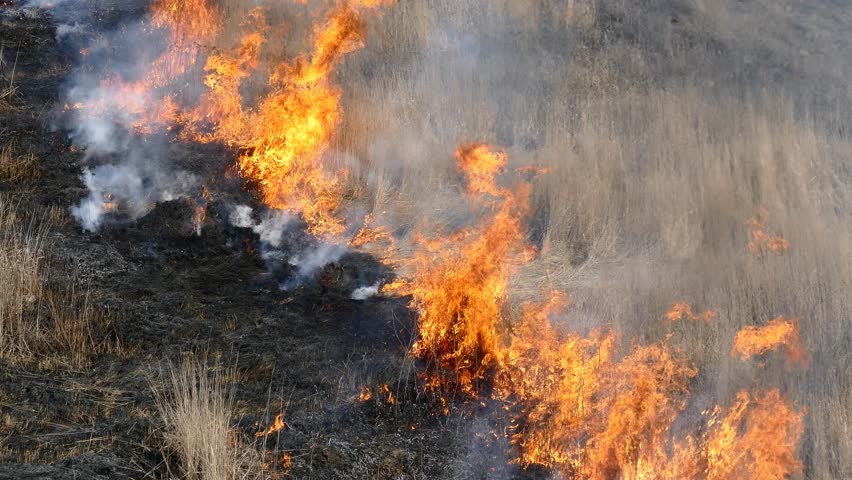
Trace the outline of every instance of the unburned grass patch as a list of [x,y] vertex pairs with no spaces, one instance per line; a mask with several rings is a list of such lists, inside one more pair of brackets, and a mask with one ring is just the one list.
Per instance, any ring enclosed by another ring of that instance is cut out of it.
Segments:
[[204,355],[201,359],[191,355],[183,359],[179,365],[169,363],[158,379],[152,377],[149,381],[156,400],[157,409],[164,424],[162,436],[164,455],[167,459],[166,467],[170,476],[187,480],[246,480],[263,478],[261,455],[241,438],[239,432],[231,425],[234,414],[234,388],[230,381],[235,372],[213,366]]
[[40,170],[35,155],[31,153],[22,155],[17,153],[13,143],[7,143],[0,148],[0,181],[9,182],[14,182],[31,181],[37,179],[40,175]]
[[0,301],[0,356],[13,363],[35,362],[46,367],[63,366],[75,369],[87,367],[95,356],[106,353],[120,354],[123,350],[114,333],[111,316],[103,312],[94,304],[91,292],[82,286],[80,280],[74,276],[55,282],[49,282],[48,260],[50,249],[48,220],[46,215],[28,218],[14,201],[0,196]]

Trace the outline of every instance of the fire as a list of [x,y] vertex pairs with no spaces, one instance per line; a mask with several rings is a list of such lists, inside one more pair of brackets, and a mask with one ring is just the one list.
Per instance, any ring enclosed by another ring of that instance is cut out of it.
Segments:
[[151,24],[154,29],[167,29],[169,38],[167,50],[153,61],[144,78],[130,82],[119,76],[111,76],[101,80],[98,98],[87,104],[78,103],[74,107],[86,116],[111,118],[129,126],[138,134],[149,134],[159,128],[173,123],[180,113],[172,94],[161,90],[188,72],[196,64],[204,49],[212,44],[221,29],[221,19],[217,8],[208,0],[156,0],[151,7]]
[[677,321],[686,318],[693,320],[700,320],[708,322],[715,318],[717,316],[717,312],[713,310],[708,310],[699,314],[694,313],[691,305],[685,302],[677,302],[672,304],[665,316],[669,321]]
[[387,404],[395,404],[396,400],[388,385],[384,383],[380,388],[379,393],[384,397]]
[[800,341],[798,323],[798,319],[789,319],[783,316],[778,316],[762,326],[748,326],[739,331],[736,336],[732,355],[739,355],[743,360],[772,351],[776,351],[783,348],[787,359],[792,363],[806,363],[806,357]]
[[289,472],[292,468],[292,456],[288,453],[283,453],[279,459],[279,463],[281,467],[285,472]]
[[[269,91],[254,108],[244,109],[239,89],[241,81],[257,68],[260,49],[265,42],[265,20],[261,10],[254,10],[246,24],[250,27],[235,52],[211,54],[205,67],[207,92],[198,108],[187,116],[188,137],[199,141],[220,141],[238,147],[243,153],[239,159],[239,172],[258,183],[265,203],[272,208],[296,212],[302,215],[312,233],[321,237],[335,237],[345,231],[344,219],[338,213],[346,171],[327,172],[321,162],[342,113],[339,90],[332,82],[331,75],[345,54],[361,48],[365,39],[365,25],[359,7],[368,8],[391,2],[363,1],[343,3],[331,11],[323,25],[315,30],[313,53],[276,66],[268,78]],[[202,134],[203,124],[209,124],[214,131]]]
[[394,257],[396,253],[396,240],[391,232],[385,226],[381,225],[376,226],[375,215],[371,213],[366,216],[362,227],[354,237],[348,244],[351,247],[360,249],[374,255],[382,262],[391,267],[395,266]]
[[365,402],[371,400],[373,397],[372,389],[368,386],[361,386],[360,389],[359,396],[358,398],[360,402]]
[[[698,373],[682,350],[671,346],[668,339],[648,345],[635,344],[625,355],[617,352],[615,332],[599,328],[586,336],[555,326],[550,317],[568,304],[564,296],[555,291],[545,304],[526,304],[514,329],[505,315],[506,287],[516,265],[529,260],[532,251],[526,241],[522,223],[529,210],[526,184],[508,189],[495,182],[507,163],[505,153],[479,143],[457,149],[457,161],[466,176],[470,198],[484,201],[491,211],[474,227],[434,240],[418,239],[423,250],[415,257],[413,277],[385,286],[385,291],[412,293],[412,306],[419,312],[418,337],[410,353],[427,362],[423,377],[425,389],[439,392],[445,414],[448,410],[445,392],[458,389],[470,398],[485,394],[504,403],[513,420],[506,432],[517,450],[516,463],[526,466],[537,465],[559,470],[566,478],[605,479],[764,478],[781,479],[801,469],[795,453],[802,429],[802,413],[794,411],[777,390],[753,396],[744,390],[729,409],[715,408],[700,436],[676,436],[672,430],[689,402],[689,383]],[[718,314],[711,310],[697,314],[688,303],[675,302],[665,316],[673,322],[684,318],[709,321]],[[738,336],[736,350],[746,337]]]
[[745,478],[782,480],[802,471],[802,463],[796,456],[797,446],[803,432],[803,412],[797,412],[783,399],[778,388],[752,395],[744,390],[739,392],[733,404],[727,409],[717,406],[709,413],[704,432],[700,438],[689,436],[684,440],[676,441],[672,448],[673,456],[659,477],[673,480],[683,478],[698,478],[710,480],[724,480]]
[[512,190],[497,187],[494,176],[504,168],[507,160],[506,154],[479,143],[459,148],[456,153],[458,164],[467,176],[469,195],[491,195],[497,204],[493,215],[484,219],[475,229],[464,230],[446,238],[430,241],[420,240],[425,250],[415,258],[415,274],[412,281],[412,305],[419,313],[418,325],[419,337],[412,348],[412,354],[431,363],[431,373],[427,374],[427,382],[433,389],[457,387],[469,395],[476,395],[482,381],[489,378],[499,359],[499,341],[497,330],[500,323],[508,276],[512,270],[511,263],[525,261],[531,249],[526,242],[521,220],[528,210],[528,184]]
[[152,23],[154,27],[168,30],[170,39],[168,48],[154,63],[151,72],[144,82],[151,87],[162,87],[187,72],[197,61],[204,47],[210,45],[218,35],[222,27],[221,14],[212,0],[155,0],[151,7]]
[[273,424],[267,428],[260,431],[255,434],[257,438],[264,437],[279,431],[283,429],[287,426],[283,419],[283,413],[278,413],[275,418]]
[[748,221],[751,235],[751,240],[748,244],[748,250],[757,256],[766,251],[778,254],[786,252],[789,247],[789,242],[781,236],[768,235],[765,231],[768,220],[768,212],[764,209],[759,209],[756,215]]
[[[314,31],[312,53],[274,66],[268,75],[266,92],[255,101],[247,102],[240,92],[241,83],[259,69],[262,48],[266,44],[268,28],[263,8],[258,7],[248,13],[243,24],[244,32],[236,48],[214,48],[223,26],[222,14],[211,0],[156,0],[151,8],[151,26],[168,31],[169,45],[165,52],[155,60],[146,77],[136,82],[127,82],[120,78],[107,78],[102,82],[100,99],[82,107],[88,115],[108,115],[119,118],[139,134],[148,134],[160,128],[181,127],[180,138],[204,142],[222,142],[239,150],[239,172],[257,183],[268,207],[301,214],[311,233],[323,238],[335,238],[345,231],[344,220],[339,211],[347,171],[327,172],[321,161],[341,117],[340,93],[332,78],[335,69],[345,55],[362,47],[365,40],[364,11],[394,2],[387,0],[365,0],[340,2]],[[205,54],[204,81],[206,90],[195,107],[183,105],[174,81],[191,73]]]

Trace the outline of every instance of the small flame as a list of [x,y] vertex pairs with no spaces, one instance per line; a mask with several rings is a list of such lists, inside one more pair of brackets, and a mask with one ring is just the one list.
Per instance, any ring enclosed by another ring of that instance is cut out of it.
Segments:
[[776,254],[781,254],[787,251],[789,247],[789,242],[781,236],[768,235],[765,231],[768,220],[768,212],[761,208],[753,218],[749,219],[748,223],[750,228],[751,240],[748,244],[748,248],[750,252],[756,255],[760,255],[764,252],[770,252]]
[[798,319],[789,319],[783,316],[778,316],[762,326],[748,326],[739,331],[736,336],[732,355],[739,355],[744,360],[773,351],[784,349],[787,360],[792,363],[806,364],[807,360],[800,341],[798,323]]
[[257,438],[264,437],[277,432],[283,429],[287,426],[283,419],[283,413],[276,414],[276,416],[272,425],[267,428],[256,433]]
[[692,320],[700,320],[705,322],[709,322],[717,316],[717,312],[713,310],[708,310],[699,314],[695,314],[690,304],[683,302],[674,302],[664,317],[670,321],[678,321],[685,318]]

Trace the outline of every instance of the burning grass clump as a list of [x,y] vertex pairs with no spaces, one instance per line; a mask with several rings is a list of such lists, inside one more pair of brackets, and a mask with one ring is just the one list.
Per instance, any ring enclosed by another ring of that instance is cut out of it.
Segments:
[[227,380],[234,374],[212,366],[206,360],[189,356],[178,365],[169,365],[162,386],[152,379],[151,384],[159,413],[165,425],[163,439],[166,456],[173,460],[166,463],[169,473],[186,480],[242,480],[262,478],[262,462],[256,450],[244,444],[231,424],[234,410],[234,390]]

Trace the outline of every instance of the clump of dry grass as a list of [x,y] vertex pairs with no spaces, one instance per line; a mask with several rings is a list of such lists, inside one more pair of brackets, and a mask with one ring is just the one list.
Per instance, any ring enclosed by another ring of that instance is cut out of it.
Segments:
[[72,287],[67,290],[59,292],[51,292],[45,296],[47,309],[50,315],[50,326],[44,334],[46,337],[43,343],[54,354],[48,359],[50,363],[57,361],[75,368],[88,366],[94,357],[101,354],[110,353],[121,355],[125,353],[124,348],[112,333],[112,317],[100,311],[93,304],[90,291],[78,292]]
[[38,178],[40,172],[36,158],[34,154],[20,155],[16,155],[14,146],[11,142],[0,147],[0,181],[17,182],[31,180]]
[[44,366],[62,365],[72,368],[82,368],[88,365],[94,356],[105,353],[122,353],[123,349],[111,333],[111,317],[100,312],[91,301],[90,291],[80,291],[78,280],[73,276],[57,285],[47,286],[46,258],[49,252],[47,239],[49,218],[26,218],[12,201],[0,196],[0,300],[0,357],[13,362],[35,361]]
[[43,294],[43,265],[45,241],[45,230],[39,223],[33,223],[26,225],[11,202],[0,197],[0,286],[0,355],[6,358],[15,358],[28,355],[31,350],[30,341],[33,337],[33,332],[39,330],[38,306]]
[[186,480],[241,480],[262,478],[260,458],[256,450],[243,444],[231,424],[233,413],[234,390],[227,380],[235,373],[211,366],[205,358],[200,359],[189,355],[179,366],[169,365],[163,386],[151,381],[159,412],[165,424],[164,440],[167,451],[172,453],[178,461],[177,472],[170,472],[173,476]]
[[[18,96],[18,90],[15,84],[15,76],[17,68],[18,57],[20,52],[16,52],[14,64],[10,66],[4,61],[5,44],[0,44],[0,82],[3,82],[0,85],[0,111],[8,112],[18,110],[12,102],[17,94]],[[9,72],[7,75],[7,69]]]

